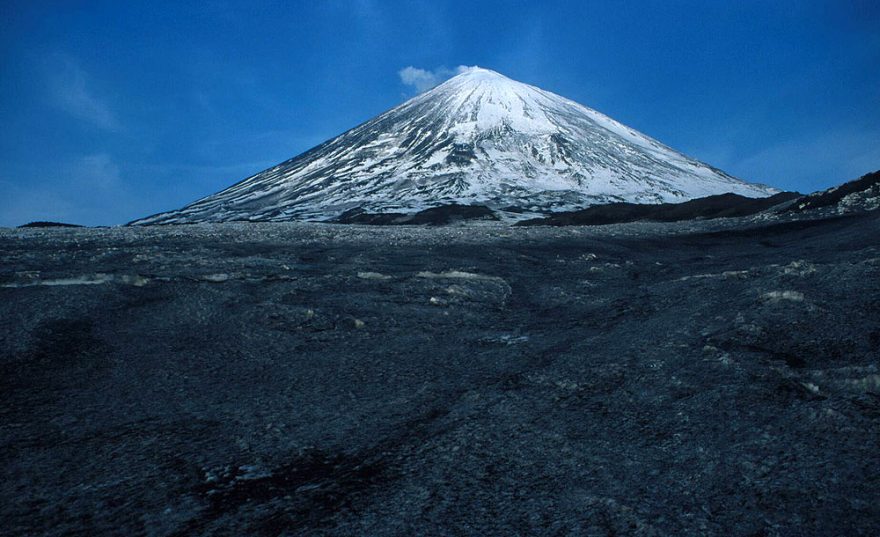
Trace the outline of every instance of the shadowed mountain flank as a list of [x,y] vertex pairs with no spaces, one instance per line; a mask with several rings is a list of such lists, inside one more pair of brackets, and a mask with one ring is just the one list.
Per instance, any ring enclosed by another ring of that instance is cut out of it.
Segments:
[[360,208],[349,210],[330,222],[334,223],[349,224],[384,225],[444,225],[469,221],[497,221],[498,217],[493,211],[484,206],[474,206],[452,204],[428,209],[413,214],[395,213],[369,213]]
[[528,220],[516,223],[521,226],[549,225],[554,226],[579,225],[601,225],[640,221],[671,222],[683,220],[749,216],[772,208],[798,198],[800,194],[789,192],[784,192],[765,198],[750,198],[733,194],[725,194],[707,197],[676,204],[642,204],[618,203],[589,207],[583,210],[553,214],[548,217]]

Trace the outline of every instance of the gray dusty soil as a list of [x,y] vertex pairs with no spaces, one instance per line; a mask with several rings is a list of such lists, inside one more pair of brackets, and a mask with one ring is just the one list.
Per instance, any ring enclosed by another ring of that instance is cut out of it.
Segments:
[[236,224],[145,228],[0,230],[0,533],[7,535],[648,535],[791,536],[878,535],[880,514],[880,222],[877,213],[803,222],[741,220],[571,228],[513,228],[491,223],[441,228],[385,228],[312,224]]

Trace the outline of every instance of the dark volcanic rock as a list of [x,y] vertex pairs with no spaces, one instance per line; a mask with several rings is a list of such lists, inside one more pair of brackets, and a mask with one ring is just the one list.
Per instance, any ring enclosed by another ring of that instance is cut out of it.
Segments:
[[558,228],[481,223],[473,226],[345,226],[314,223],[239,223],[99,229],[0,229],[0,534],[15,536],[409,536],[876,536],[880,521],[880,287],[880,210],[830,218],[785,216]]
[[789,206],[783,211],[794,212],[800,212],[829,207],[836,207],[844,211],[851,210],[861,210],[877,208],[880,204],[880,170],[865,175],[860,178],[830,189],[805,196]]
[[80,225],[47,221],[34,221],[17,227],[22,228],[37,228],[60,227],[83,227]]
[[486,206],[449,204],[420,211],[412,214],[396,213],[368,213],[359,207],[345,212],[331,222],[333,223],[377,225],[445,225],[457,222],[473,220],[494,221],[499,220],[494,212]]
[[548,225],[555,226],[582,225],[601,225],[639,221],[670,222],[700,218],[705,219],[746,216],[758,213],[799,197],[798,193],[785,192],[764,198],[751,198],[733,194],[725,194],[710,196],[676,204],[648,204],[616,203],[594,206],[578,211],[556,213],[544,218],[540,218],[523,221],[516,224],[522,226]]
[[406,224],[413,216],[405,213],[368,213],[362,208],[355,208],[344,212],[336,218],[330,221],[331,223],[346,224],[385,225]]

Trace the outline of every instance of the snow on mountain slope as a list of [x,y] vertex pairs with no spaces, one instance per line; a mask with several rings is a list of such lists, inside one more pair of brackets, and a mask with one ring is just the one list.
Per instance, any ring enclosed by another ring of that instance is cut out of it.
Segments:
[[774,194],[775,189],[742,181],[684,155],[589,108],[549,92],[507,78],[491,70],[473,67],[440,85],[296,157],[246,179],[222,191],[177,210],[145,218],[133,224],[157,224],[239,220],[272,221],[331,218],[358,206],[372,212],[413,211],[447,203],[482,204],[497,210],[516,208],[502,214],[515,218],[518,210],[524,216],[554,210],[572,210],[595,204],[622,201],[647,203],[674,202],[727,192],[756,197]]

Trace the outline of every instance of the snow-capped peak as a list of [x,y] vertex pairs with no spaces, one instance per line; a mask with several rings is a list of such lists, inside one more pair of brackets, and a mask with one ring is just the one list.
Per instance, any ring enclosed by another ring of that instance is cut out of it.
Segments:
[[456,76],[451,78],[460,78],[458,79],[468,78],[472,79],[477,78],[499,79],[513,82],[512,80],[497,72],[480,66],[475,65],[473,66],[463,66],[459,67],[459,71]]
[[510,215],[577,209],[591,204],[624,201],[651,203],[682,200],[727,192],[763,197],[777,191],[768,187],[746,183],[688,157],[583,105],[484,68],[471,66],[440,85],[311,150],[182,209],[144,219],[136,223],[171,223],[196,221],[326,219],[358,206],[371,211],[412,211],[446,203],[484,204],[494,209],[511,209]]
[[421,96],[420,100],[441,99],[445,107],[454,112],[450,117],[454,132],[466,132],[470,130],[484,130],[505,125],[522,132],[550,132],[554,127],[543,112],[541,103],[546,101],[541,90],[510,79],[494,71],[478,67],[471,67]]

